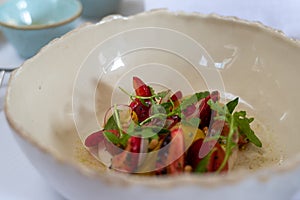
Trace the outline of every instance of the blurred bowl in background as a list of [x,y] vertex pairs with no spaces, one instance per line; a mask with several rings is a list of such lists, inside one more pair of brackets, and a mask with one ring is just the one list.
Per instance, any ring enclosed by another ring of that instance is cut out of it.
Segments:
[[119,5],[121,1],[119,0],[81,0],[83,7],[83,16],[89,18],[100,19],[107,15],[112,14],[116,14],[117,10],[118,12]]
[[9,0],[0,6],[0,21],[1,29],[7,39],[15,48],[22,58],[28,58],[34,55],[46,44],[53,39],[61,36],[74,28],[75,28],[75,20],[81,15],[82,9],[81,3],[77,0],[35,0]]

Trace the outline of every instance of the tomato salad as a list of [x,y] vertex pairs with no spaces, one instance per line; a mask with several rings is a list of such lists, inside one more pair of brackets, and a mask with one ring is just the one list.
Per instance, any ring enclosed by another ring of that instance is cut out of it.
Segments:
[[146,84],[139,77],[133,77],[133,87],[136,94],[131,94],[121,88],[120,89],[130,97],[130,101],[129,105],[115,105],[110,108],[106,115],[104,122],[104,128],[88,136],[85,141],[86,147],[95,152],[95,149],[104,149],[112,155],[110,168],[130,173],[144,173],[156,175],[169,174],[177,174],[185,172],[204,173],[212,172],[219,173],[224,173],[229,171],[232,167],[237,156],[237,152],[250,142],[258,147],[262,147],[262,143],[251,128],[250,123],[255,119],[246,117],[246,111],[234,111],[239,101],[238,97],[225,104],[220,103],[220,95],[218,91],[209,92],[207,91],[195,93],[184,97],[181,91],[173,93],[169,90],[156,93],[152,87]]

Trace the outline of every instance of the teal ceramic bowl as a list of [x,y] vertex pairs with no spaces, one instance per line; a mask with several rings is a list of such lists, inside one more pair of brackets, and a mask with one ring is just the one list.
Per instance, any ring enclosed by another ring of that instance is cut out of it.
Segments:
[[83,7],[83,14],[82,14],[84,17],[96,19],[100,19],[107,15],[111,14],[115,14],[118,10],[119,6],[121,0],[81,0]]
[[9,0],[0,5],[0,21],[1,29],[7,39],[15,48],[22,58],[28,58],[36,54],[42,47],[55,38],[59,37],[76,27],[75,26],[76,20],[81,15],[82,7],[80,1],[76,0]]

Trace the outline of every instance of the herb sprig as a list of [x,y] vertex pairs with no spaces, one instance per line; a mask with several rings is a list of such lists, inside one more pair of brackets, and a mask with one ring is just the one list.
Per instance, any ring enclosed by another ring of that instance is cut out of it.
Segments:
[[236,107],[238,104],[239,99],[238,97],[233,100],[229,102],[225,105],[222,105],[218,102],[214,102],[211,100],[208,101],[208,105],[212,108],[211,109],[217,112],[217,116],[214,118],[217,120],[222,120],[229,124],[229,131],[228,135],[226,139],[225,157],[218,171],[219,172],[224,168],[233,150],[237,145],[233,140],[234,133],[243,134],[249,139],[249,141],[258,147],[262,147],[262,144],[258,137],[257,137],[252,129],[251,130],[250,123],[255,119],[251,118],[247,118],[246,115],[246,111],[233,112]]

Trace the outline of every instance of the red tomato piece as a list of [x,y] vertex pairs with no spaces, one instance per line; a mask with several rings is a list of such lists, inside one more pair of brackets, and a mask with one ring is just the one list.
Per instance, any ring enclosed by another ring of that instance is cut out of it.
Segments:
[[136,95],[144,97],[148,97],[152,96],[151,90],[150,90],[149,86],[146,85],[141,79],[137,77],[133,77],[133,88],[135,89]]
[[88,147],[92,147],[97,146],[100,142],[104,140],[103,130],[96,132],[88,136],[85,141],[85,146]]

